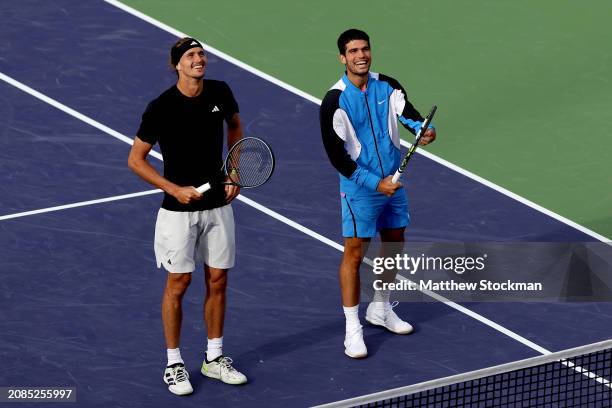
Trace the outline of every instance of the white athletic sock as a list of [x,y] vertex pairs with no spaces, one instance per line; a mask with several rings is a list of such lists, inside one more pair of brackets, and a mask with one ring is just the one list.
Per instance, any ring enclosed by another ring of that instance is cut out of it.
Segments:
[[390,299],[390,291],[388,290],[377,290],[374,292],[374,296],[372,302],[373,303],[375,308],[378,309],[384,309],[387,304],[389,303]]
[[359,305],[356,305],[352,307],[347,307],[343,306],[343,308],[346,320],[346,329],[347,333],[350,329],[360,326],[360,322],[358,314]]
[[208,339],[207,345],[206,358],[208,362],[212,361],[218,357],[222,355],[222,347],[223,337],[218,338]]
[[167,366],[170,366],[177,363],[181,363],[184,364],[184,362],[181,357],[180,351],[179,347],[174,349],[167,349],[167,354],[168,362]]

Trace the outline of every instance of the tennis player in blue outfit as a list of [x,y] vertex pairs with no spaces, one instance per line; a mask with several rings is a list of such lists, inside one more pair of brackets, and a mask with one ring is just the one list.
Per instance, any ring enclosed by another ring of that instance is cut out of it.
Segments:
[[[406,93],[398,81],[388,76],[370,71],[371,55],[369,36],[361,30],[351,29],[340,34],[337,42],[340,61],[345,67],[345,75],[327,92],[320,109],[320,122],[323,142],[330,161],[340,174],[340,196],[342,208],[342,225],[344,241],[344,252],[339,271],[343,307],[346,319],[345,354],[354,358],[362,358],[368,355],[358,314],[360,286],[359,270],[364,254],[364,247],[379,232],[383,242],[403,245],[405,228],[409,222],[407,197],[402,184],[391,180],[401,161],[398,122],[415,135],[425,120],[408,100]],[[367,307],[366,320],[372,324],[383,326],[395,334],[409,334],[413,329],[410,324],[400,319],[392,309],[389,299],[389,291],[377,291],[373,302]],[[431,143],[436,137],[435,128],[429,127],[419,142],[422,146]]]

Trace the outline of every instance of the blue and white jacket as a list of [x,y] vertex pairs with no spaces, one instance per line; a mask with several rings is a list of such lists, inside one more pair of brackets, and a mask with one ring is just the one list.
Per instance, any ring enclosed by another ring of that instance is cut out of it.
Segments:
[[340,173],[340,188],[342,192],[354,192],[361,189],[367,189],[374,193],[381,179],[394,173],[399,166],[401,160],[398,121],[415,135],[425,120],[408,100],[405,92],[397,80],[382,74],[370,72],[366,90],[362,91],[350,82],[346,74],[328,91],[320,106],[320,122],[323,141],[328,156],[332,164]]

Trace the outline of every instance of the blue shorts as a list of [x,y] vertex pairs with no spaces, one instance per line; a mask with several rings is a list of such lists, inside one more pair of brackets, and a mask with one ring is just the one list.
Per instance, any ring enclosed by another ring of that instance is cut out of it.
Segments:
[[371,238],[375,237],[378,231],[385,228],[402,228],[407,226],[410,221],[408,213],[408,202],[405,191],[402,187],[393,196],[388,197],[380,193],[364,192],[359,191],[351,193],[347,193],[341,192],[343,237],[348,237]]

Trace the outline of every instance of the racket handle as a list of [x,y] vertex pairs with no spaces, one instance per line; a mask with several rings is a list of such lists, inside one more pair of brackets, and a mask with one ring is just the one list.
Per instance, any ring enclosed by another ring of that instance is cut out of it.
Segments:
[[211,189],[211,187],[210,183],[206,183],[195,189],[201,194],[202,194],[207,191]]
[[401,173],[398,169],[393,176],[392,181],[393,183],[397,183],[401,175]]

